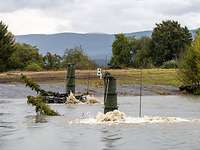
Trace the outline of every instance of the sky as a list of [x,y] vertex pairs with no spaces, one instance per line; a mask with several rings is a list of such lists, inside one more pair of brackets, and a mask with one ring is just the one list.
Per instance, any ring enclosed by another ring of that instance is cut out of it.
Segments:
[[47,34],[65,32],[90,33],[117,33],[124,32],[122,33],[151,30],[155,27],[155,23],[159,23],[163,20],[176,20],[184,26],[186,26],[190,29],[195,29],[200,27],[200,0],[0,0],[0,19],[9,26],[9,30],[15,35],[30,34]]

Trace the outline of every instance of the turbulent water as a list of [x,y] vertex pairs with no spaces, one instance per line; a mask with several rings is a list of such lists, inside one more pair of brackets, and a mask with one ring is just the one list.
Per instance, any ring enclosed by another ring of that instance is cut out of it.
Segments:
[[80,101],[76,99],[76,98],[72,92],[70,92],[69,97],[68,95],[67,99],[65,103],[70,105],[71,104],[82,104],[80,103],[85,104],[83,103],[88,104],[93,104],[100,103],[94,96],[86,95],[82,98],[84,98],[84,101]]
[[156,124],[163,123],[175,123],[186,122],[191,123],[196,122],[200,122],[200,119],[195,119],[189,120],[191,119],[185,119],[177,117],[165,117],[153,116],[135,117],[127,117],[125,114],[125,113],[118,111],[114,110],[116,111],[105,113],[107,114],[99,113],[98,113],[96,117],[97,118],[76,119],[78,120],[72,121],[69,123],[74,123],[91,124],[142,124],[146,123],[153,124],[158,123]]
[[[102,114],[103,110],[103,103],[91,105],[86,104],[70,105],[63,104],[61,105],[55,104],[50,106],[55,110],[59,112],[63,116],[53,117],[48,117],[36,116],[33,107],[26,104],[25,93],[20,93],[20,88],[18,88],[18,92],[9,94],[9,92],[1,90],[0,107],[0,150],[34,150],[38,149],[47,150],[53,150],[57,149],[62,150],[77,150],[84,149],[91,150],[95,149],[114,150],[122,149],[129,150],[138,149],[143,150],[150,149],[154,150],[161,149],[166,150],[170,149],[179,150],[198,150],[200,146],[200,97],[174,96],[144,96],[142,100],[142,118],[138,118],[139,97],[118,97],[119,107],[119,112],[105,116]],[[112,119],[114,114],[114,117],[121,116],[114,120],[109,120],[105,121],[105,117],[111,117]],[[97,98],[103,102],[102,97]],[[14,87],[10,85],[11,89]]]

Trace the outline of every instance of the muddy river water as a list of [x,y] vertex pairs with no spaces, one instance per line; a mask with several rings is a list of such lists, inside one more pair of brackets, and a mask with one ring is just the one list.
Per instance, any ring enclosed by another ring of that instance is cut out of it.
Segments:
[[[199,150],[200,146],[200,97],[184,96],[142,96],[142,113],[145,118],[138,118],[139,96],[118,96],[119,110],[126,114],[126,121],[111,123],[98,123],[94,120],[98,112],[103,112],[103,104],[87,105],[88,104],[71,105],[59,104],[50,105],[53,109],[58,111],[63,116],[53,117],[46,117],[36,116],[34,108],[26,104],[26,100],[25,96],[28,94],[35,94],[27,90],[22,86],[10,85],[0,85],[0,150],[83,150],[81,149],[89,150],[145,150],[195,150]],[[98,99],[102,102],[102,97],[98,95]]]

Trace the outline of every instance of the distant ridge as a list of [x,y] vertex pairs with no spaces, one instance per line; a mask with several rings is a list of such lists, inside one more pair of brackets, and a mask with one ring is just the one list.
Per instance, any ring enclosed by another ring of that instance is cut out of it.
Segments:
[[[107,59],[110,59],[112,52],[112,45],[114,38],[114,34],[98,33],[84,33],[86,34],[78,33],[67,33],[46,34],[38,34],[18,35],[14,37],[16,37],[16,41],[22,43],[27,43],[38,47],[41,54],[46,54],[48,51],[54,53],[61,55],[63,55],[66,48],[73,48],[76,46],[81,46],[89,57],[94,60],[99,64],[105,64],[106,58],[107,56]],[[152,33],[152,31],[142,31],[140,32],[124,33],[128,36],[135,36],[136,38],[145,37],[150,37]],[[194,35],[195,30],[191,30],[192,34]]]

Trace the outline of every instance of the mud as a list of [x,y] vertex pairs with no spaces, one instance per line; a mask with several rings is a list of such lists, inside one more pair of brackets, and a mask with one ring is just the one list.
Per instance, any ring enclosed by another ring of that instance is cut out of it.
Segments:
[[[0,97],[3,98],[22,98],[27,96],[28,95],[35,95],[36,93],[30,89],[24,86],[26,85],[19,83],[11,83],[9,84],[0,84]],[[158,85],[144,85],[142,89],[142,95],[150,96],[159,95],[181,95],[182,93],[180,92],[178,88],[172,86]],[[138,96],[140,87],[139,85],[119,85],[118,84],[117,89],[118,96]],[[47,83],[42,83],[41,86],[43,88],[46,90],[47,90],[64,93],[65,91],[65,84],[63,83],[51,83],[45,84]],[[100,87],[98,88],[90,86],[89,89],[89,93],[90,95],[94,95],[95,97],[99,96],[102,97],[104,93],[104,91],[103,87]],[[88,86],[79,84],[77,85],[76,86],[76,93],[79,94],[86,93],[87,91],[87,87]]]
[[[155,95],[180,95],[182,94],[177,87],[162,85],[143,85],[142,88],[142,95],[154,96]],[[120,96],[136,96],[140,95],[140,85],[118,85],[117,88],[117,94]],[[102,96],[104,92],[104,91],[103,87],[98,88],[94,87],[90,87],[89,93],[98,96]],[[77,85],[76,90],[77,88],[77,92],[82,93],[82,92],[86,92],[87,88],[85,85]]]

